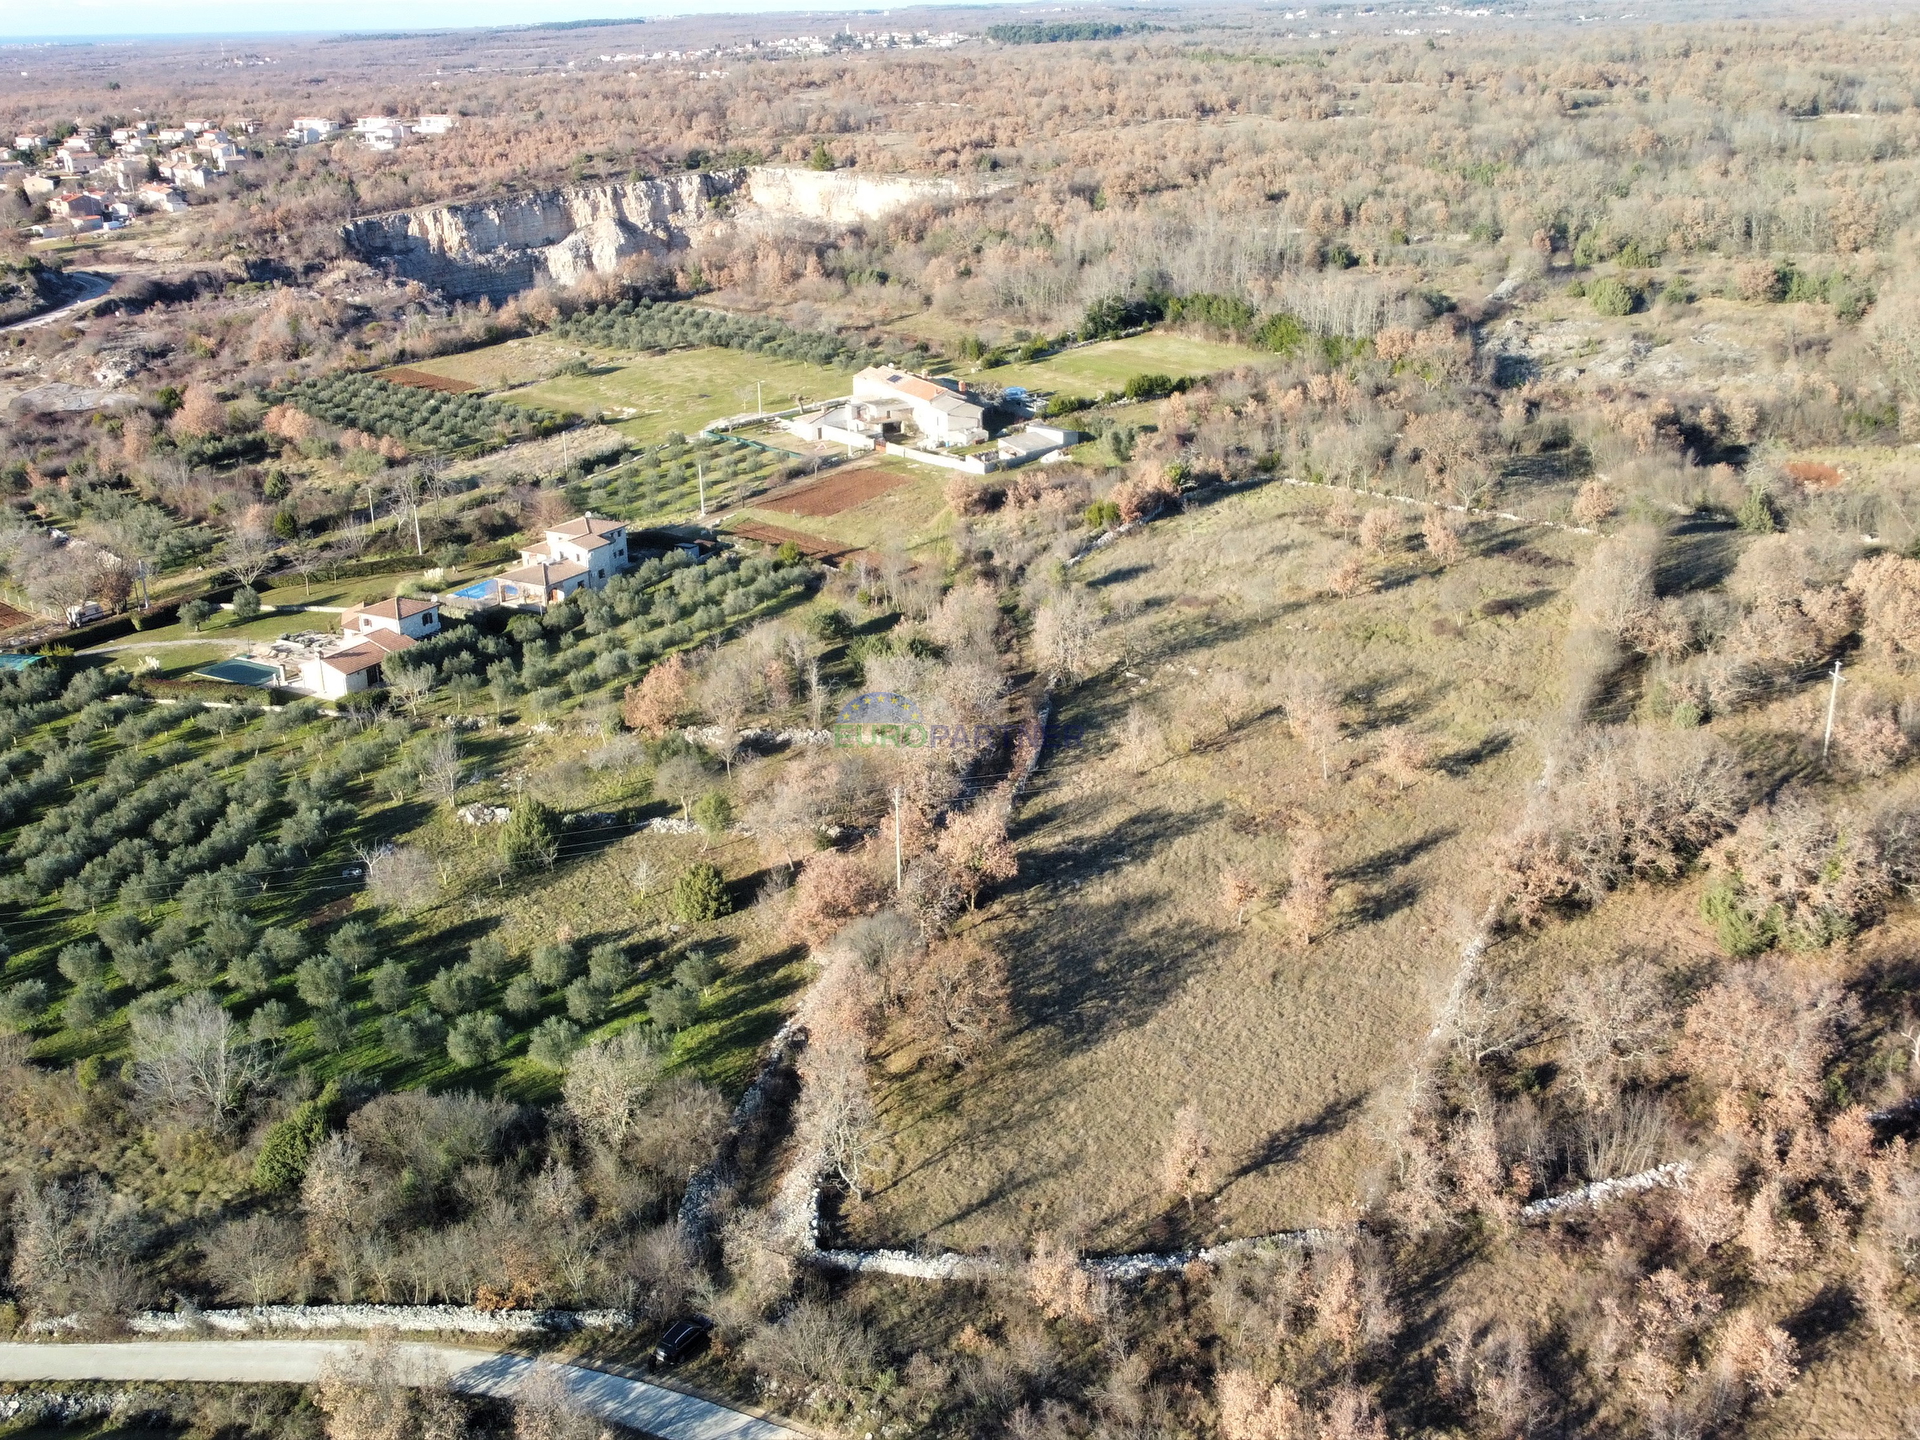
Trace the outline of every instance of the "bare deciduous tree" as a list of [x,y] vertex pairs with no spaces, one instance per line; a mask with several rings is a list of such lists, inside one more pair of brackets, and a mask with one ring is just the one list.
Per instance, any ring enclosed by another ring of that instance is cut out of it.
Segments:
[[274,564],[275,556],[275,540],[265,524],[253,516],[247,516],[235,525],[221,547],[222,562],[240,583],[249,587]]
[[1013,1023],[1008,970],[1004,957],[997,951],[972,939],[935,944],[913,966],[904,1001],[904,1019],[909,1035],[954,1066],[967,1066],[985,1053]]
[[577,1052],[569,1066],[563,1089],[568,1113],[585,1134],[616,1152],[622,1151],[637,1132],[648,1102],[660,1079],[662,1060],[638,1030],[629,1030],[589,1045]]
[[244,1305],[264,1305],[283,1296],[293,1285],[303,1249],[298,1226],[284,1217],[256,1214],[228,1220],[201,1242],[208,1274],[220,1285],[226,1298]]
[[452,731],[441,731],[434,734],[420,753],[418,767],[425,792],[434,799],[451,806],[463,782],[465,773],[459,739]]
[[164,1011],[135,1013],[131,1022],[135,1083],[145,1100],[189,1124],[220,1125],[242,1112],[249,1095],[271,1075],[273,1066],[264,1050],[246,1041],[244,1033],[211,995],[203,992],[191,995]]
[[1082,587],[1068,587],[1044,601],[1035,613],[1033,629],[1034,644],[1041,662],[1069,679],[1078,678],[1091,663],[1093,643],[1099,616],[1098,605]]
[[367,894],[377,905],[404,913],[411,913],[429,907],[439,899],[441,888],[439,872],[431,857],[418,846],[386,846],[370,851],[362,851],[360,857],[365,867]]
[[11,1279],[36,1312],[61,1315],[77,1312],[87,1316],[120,1319],[137,1305],[144,1285],[134,1260],[143,1238],[141,1220],[133,1203],[115,1193],[95,1175],[67,1183],[28,1182],[15,1199]]
[[1282,913],[1292,926],[1300,943],[1309,946],[1324,928],[1331,908],[1333,887],[1326,854],[1325,840],[1317,826],[1307,825],[1294,831],[1289,862],[1290,884],[1281,906]]
[[1212,1141],[1198,1107],[1190,1103],[1181,1107],[1174,1117],[1173,1132],[1162,1160],[1162,1187],[1167,1195],[1184,1201],[1191,1213],[1196,1197],[1210,1187],[1213,1161]]

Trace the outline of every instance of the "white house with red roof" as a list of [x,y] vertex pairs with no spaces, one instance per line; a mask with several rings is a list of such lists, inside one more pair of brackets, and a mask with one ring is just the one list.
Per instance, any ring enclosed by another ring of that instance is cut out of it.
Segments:
[[498,577],[501,604],[556,604],[579,589],[601,589],[613,575],[623,573],[630,565],[626,523],[589,513],[545,530],[542,543],[521,550],[521,566]]
[[411,648],[415,640],[398,631],[377,628],[348,637],[348,642],[327,653],[307,661],[300,667],[301,687],[322,698],[337,699],[364,691],[381,680],[379,668],[389,655]]
[[402,635],[411,640],[420,640],[439,632],[441,625],[439,602],[409,597],[396,598],[350,607],[341,613],[341,632],[350,635],[364,635],[380,632]]
[[871,367],[854,375],[851,407],[855,419],[884,425],[888,419],[907,419],[930,442],[938,447],[982,443],[989,437],[985,428],[985,406],[967,397],[960,382],[941,377],[931,378],[885,367]]

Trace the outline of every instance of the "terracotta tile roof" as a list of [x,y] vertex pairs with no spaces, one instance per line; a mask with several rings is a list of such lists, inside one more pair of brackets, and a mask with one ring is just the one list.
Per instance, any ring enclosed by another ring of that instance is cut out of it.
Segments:
[[349,615],[362,613],[399,622],[436,609],[437,603],[406,597],[396,597],[388,600],[349,607],[344,614]]
[[416,643],[412,638],[400,633],[383,631],[372,631],[359,638],[362,645],[370,645],[388,653],[393,653],[409,649]]
[[589,513],[549,529],[545,532],[548,537],[558,536],[569,539],[580,539],[590,536],[601,536],[624,530],[625,523],[605,517],[598,517]]
[[344,674],[352,674],[370,669],[380,664],[386,657],[386,653],[377,646],[359,645],[321,657],[319,663]]
[[506,572],[498,578],[504,581],[528,585],[537,584],[549,587],[586,574],[588,567],[574,563],[536,563]]

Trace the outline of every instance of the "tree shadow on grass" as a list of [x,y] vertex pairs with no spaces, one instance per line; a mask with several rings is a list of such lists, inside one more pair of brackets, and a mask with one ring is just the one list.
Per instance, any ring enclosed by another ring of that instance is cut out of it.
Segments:
[[1158,892],[1094,902],[1070,899],[1049,911],[1030,915],[1011,949],[1015,956],[1012,1003],[1021,1026],[1043,1028],[1068,1050],[1089,1047],[1108,1034],[1138,1026],[1165,1004],[1210,952],[1213,936],[1199,932],[1185,916],[1175,913],[1170,895]]
[[779,1029],[786,1018],[788,1000],[805,984],[795,965],[804,955],[803,947],[791,946],[760,957],[748,966],[730,973],[715,991],[709,1007],[690,1031],[683,1033],[675,1048],[675,1068],[694,1071],[708,1078],[717,1077],[730,1089],[736,1090],[750,1078],[751,1058]]
[[1331,1101],[1311,1117],[1296,1124],[1273,1131],[1227,1174],[1212,1193],[1216,1200],[1237,1182],[1258,1174],[1272,1167],[1297,1161],[1312,1141],[1335,1134],[1344,1129],[1365,1104],[1366,1094],[1355,1094]]
[[1709,588],[1722,583],[1737,565],[1742,548],[1742,533],[1734,523],[1718,517],[1692,517],[1673,528],[1660,548],[1654,579],[1656,593],[1662,597]]
[[1511,748],[1513,740],[1511,735],[1501,730],[1488,735],[1475,744],[1437,757],[1434,767],[1447,775],[1457,778],[1465,776],[1479,765],[1496,758]]
[[1386,848],[1365,859],[1336,871],[1334,877],[1338,881],[1363,884],[1380,882],[1435,847],[1459,834],[1458,827],[1441,826],[1400,844]]

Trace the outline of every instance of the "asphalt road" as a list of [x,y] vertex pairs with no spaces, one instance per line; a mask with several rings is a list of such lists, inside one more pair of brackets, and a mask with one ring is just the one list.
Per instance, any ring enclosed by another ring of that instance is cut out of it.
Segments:
[[[310,1340],[236,1340],[63,1344],[0,1343],[0,1381],[144,1381],[312,1384],[329,1371],[349,1364],[367,1348],[362,1342]],[[669,1440],[806,1440],[799,1432],[679,1391],[578,1366],[552,1366],[577,1407],[599,1418]],[[429,1344],[401,1344],[391,1350],[398,1372],[412,1384],[443,1384],[461,1393],[511,1398],[541,1363],[525,1356]]]

